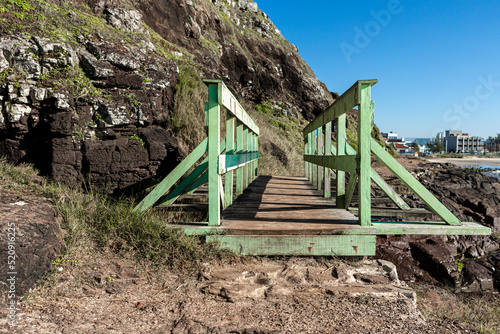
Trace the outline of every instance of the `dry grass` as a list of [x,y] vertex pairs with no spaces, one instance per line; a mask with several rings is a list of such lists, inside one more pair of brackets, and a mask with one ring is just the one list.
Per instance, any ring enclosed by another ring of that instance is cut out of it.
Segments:
[[134,202],[132,198],[112,198],[103,193],[87,192],[43,179],[37,175],[37,171],[28,165],[15,166],[0,158],[0,190],[7,190],[20,195],[29,195],[43,197],[55,204],[63,219],[61,226],[66,235],[65,240],[67,247],[64,257],[70,255],[74,257],[84,256],[88,249],[94,249],[101,252],[111,252],[121,256],[132,257],[139,261],[148,260],[158,268],[166,267],[185,272],[197,269],[203,262],[221,259],[227,253],[220,250],[216,244],[205,243],[203,239],[186,235],[178,229],[174,229],[166,224],[190,219],[179,213],[160,213],[153,210],[141,214],[133,212]]
[[[304,176],[304,162],[303,158],[304,150],[304,143],[302,134],[302,130],[307,123],[302,117],[297,118],[280,114],[281,110],[278,108],[273,111],[270,103],[264,103],[255,107],[245,106],[249,114],[255,121],[260,128],[259,143],[259,155],[258,174],[263,175],[300,176]],[[288,164],[283,164],[276,156],[272,155],[268,145],[266,145],[269,141],[273,143],[283,150],[286,154],[288,159]]]
[[206,138],[205,123],[205,115],[204,104],[208,99],[208,90],[206,85],[204,84],[200,75],[195,68],[188,66],[180,66],[178,82],[175,88],[175,94],[174,99],[175,103],[174,108],[167,122],[168,126],[173,129],[174,133],[186,152],[190,152],[201,142]]
[[425,317],[431,320],[437,320],[440,322],[446,322],[467,324],[467,326],[472,328],[478,333],[487,334],[500,333],[500,296],[496,293],[479,293],[481,294],[469,293],[456,294],[441,289],[424,287],[424,288],[417,286],[416,289],[418,297],[419,308]]

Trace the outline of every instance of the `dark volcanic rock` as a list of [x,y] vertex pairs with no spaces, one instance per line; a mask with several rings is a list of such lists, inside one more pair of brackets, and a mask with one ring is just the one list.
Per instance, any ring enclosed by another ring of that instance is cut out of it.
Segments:
[[457,265],[452,254],[442,238],[436,236],[426,240],[413,242],[410,242],[411,253],[413,258],[420,263],[420,267],[424,269],[435,278],[445,284],[451,287],[456,288],[460,286],[460,280]]
[[[437,280],[466,292],[489,291],[500,286],[500,259],[496,253],[500,247],[498,240],[494,237],[488,236],[458,236],[450,235],[441,237],[423,238],[418,236],[386,237],[379,237],[377,248],[377,257],[391,261],[398,265],[398,269],[403,279],[412,280],[419,278],[413,274],[414,269],[422,268]],[[462,221],[475,221],[481,224],[491,227],[494,233],[498,233],[498,224],[500,216],[500,184],[499,180],[474,171],[462,169],[450,164],[443,165],[437,164],[420,164],[413,172],[420,181],[455,215]],[[415,196],[406,195],[406,200],[412,207],[424,207],[423,203]],[[411,250],[406,249],[409,243]],[[460,270],[458,265],[463,266]]]
[[[15,289],[15,300],[19,300],[21,296],[29,291],[49,270],[54,260],[60,256],[65,246],[59,224],[60,218],[55,207],[49,203],[34,197],[21,197],[3,191],[0,195],[0,259],[0,288],[1,294],[0,305],[9,302],[7,292]],[[11,278],[15,280],[6,281]]]
[[430,169],[425,172],[418,175],[419,181],[421,182],[462,221],[475,221],[489,227],[491,227],[494,233],[500,232],[499,228],[500,208],[500,180],[485,175],[479,172],[470,170],[465,170],[454,165],[450,164],[432,164]]
[[[0,54],[7,55],[9,67],[18,69],[22,65],[32,69],[29,81],[20,86],[14,83],[19,79],[14,75],[0,86],[0,118],[3,125],[0,129],[0,155],[7,156],[12,162],[32,162],[43,173],[67,184],[76,185],[89,181],[91,187],[106,189],[110,192],[118,192],[152,178],[159,172],[163,173],[172,169],[183,156],[178,147],[178,143],[171,133],[163,129],[147,131],[148,127],[156,123],[159,114],[163,118],[170,113],[173,105],[174,88],[178,77],[178,68],[174,61],[152,55],[131,46],[118,46],[110,42],[82,42],[82,46],[53,43],[41,38],[13,37],[0,39]],[[42,74],[52,71],[66,71],[75,75],[86,75],[87,79],[79,78],[81,86],[90,78],[95,87],[101,87],[109,96],[89,96],[90,86],[76,87],[57,84],[53,87],[41,88],[45,80]],[[53,57],[57,49],[57,61],[47,61],[48,57]]]
[[409,237],[407,236],[398,237],[394,236],[381,236],[377,238],[376,258],[386,260],[391,262],[396,266],[399,278],[402,280],[409,282],[413,282],[423,277],[423,271],[418,267],[419,263],[411,256],[410,250]]
[[462,269],[462,291],[469,292],[478,292],[482,291],[489,292],[493,291],[494,285],[493,286],[492,272],[482,265],[476,262],[472,261],[467,261],[464,265]]

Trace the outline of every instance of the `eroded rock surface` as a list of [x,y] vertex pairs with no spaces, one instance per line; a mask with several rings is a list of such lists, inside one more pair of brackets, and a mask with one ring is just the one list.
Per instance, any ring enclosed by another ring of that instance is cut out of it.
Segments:
[[[90,181],[92,187],[114,191],[122,191],[154,176],[159,170],[164,173],[172,169],[185,154],[179,150],[178,143],[171,133],[157,125],[157,117],[169,114],[173,104],[173,89],[177,83],[178,69],[174,61],[152,56],[143,50],[114,44],[110,42],[98,42],[82,40],[81,45],[70,45],[63,43],[54,43],[39,37],[11,36],[0,38],[0,53],[8,64],[6,80],[0,85],[0,125],[0,154],[15,162],[32,162],[44,173],[59,181],[75,185]],[[54,87],[43,87],[48,78],[59,73],[73,76],[76,83],[54,82]],[[28,79],[19,84],[26,73]]]
[[[172,132],[171,119],[179,70],[183,66],[194,68],[205,77],[222,79],[239,99],[255,103],[270,100],[284,105],[291,114],[311,118],[333,101],[332,96],[299,55],[296,47],[289,43],[253,0],[235,1],[181,0],[126,2],[114,0],[89,1],[86,6],[77,6],[67,14],[78,21],[88,19],[94,30],[88,35],[76,33],[82,27],[67,25],[70,32],[64,42],[34,34],[0,33],[0,154],[15,162],[31,162],[46,175],[63,182],[75,185],[91,181],[90,187],[116,192],[130,189],[171,170],[185,155]],[[163,131],[158,138],[149,134],[159,129]],[[49,1],[58,6],[68,5],[60,1]]]

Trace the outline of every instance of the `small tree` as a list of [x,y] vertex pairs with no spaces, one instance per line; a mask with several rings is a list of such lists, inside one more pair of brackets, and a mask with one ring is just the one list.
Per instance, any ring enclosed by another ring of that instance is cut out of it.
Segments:
[[434,153],[439,153],[443,152],[445,148],[444,145],[440,139],[439,136],[435,136],[437,137],[431,142],[430,146],[430,150]]
[[415,142],[417,141],[413,142],[412,147],[413,151],[418,153],[420,152],[420,148],[417,142]]

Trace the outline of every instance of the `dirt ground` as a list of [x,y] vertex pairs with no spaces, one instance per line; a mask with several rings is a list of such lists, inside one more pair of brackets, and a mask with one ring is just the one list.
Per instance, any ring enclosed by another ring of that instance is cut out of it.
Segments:
[[444,301],[455,298],[444,290],[433,287],[427,292],[420,292],[426,304],[422,306],[414,290],[398,280],[394,267],[389,262],[373,260],[342,261],[322,258],[292,258],[284,259],[248,258],[239,263],[215,266],[207,263],[197,275],[183,276],[164,271],[155,274],[145,267],[119,259],[109,260],[98,268],[70,261],[59,265],[56,272],[46,285],[36,290],[21,303],[21,310],[17,318],[19,326],[9,327],[6,317],[0,320],[0,332],[19,333],[239,333],[460,333],[472,332],[464,323],[441,322],[438,317],[425,318],[420,310],[424,306],[429,314],[429,309],[442,307]]

